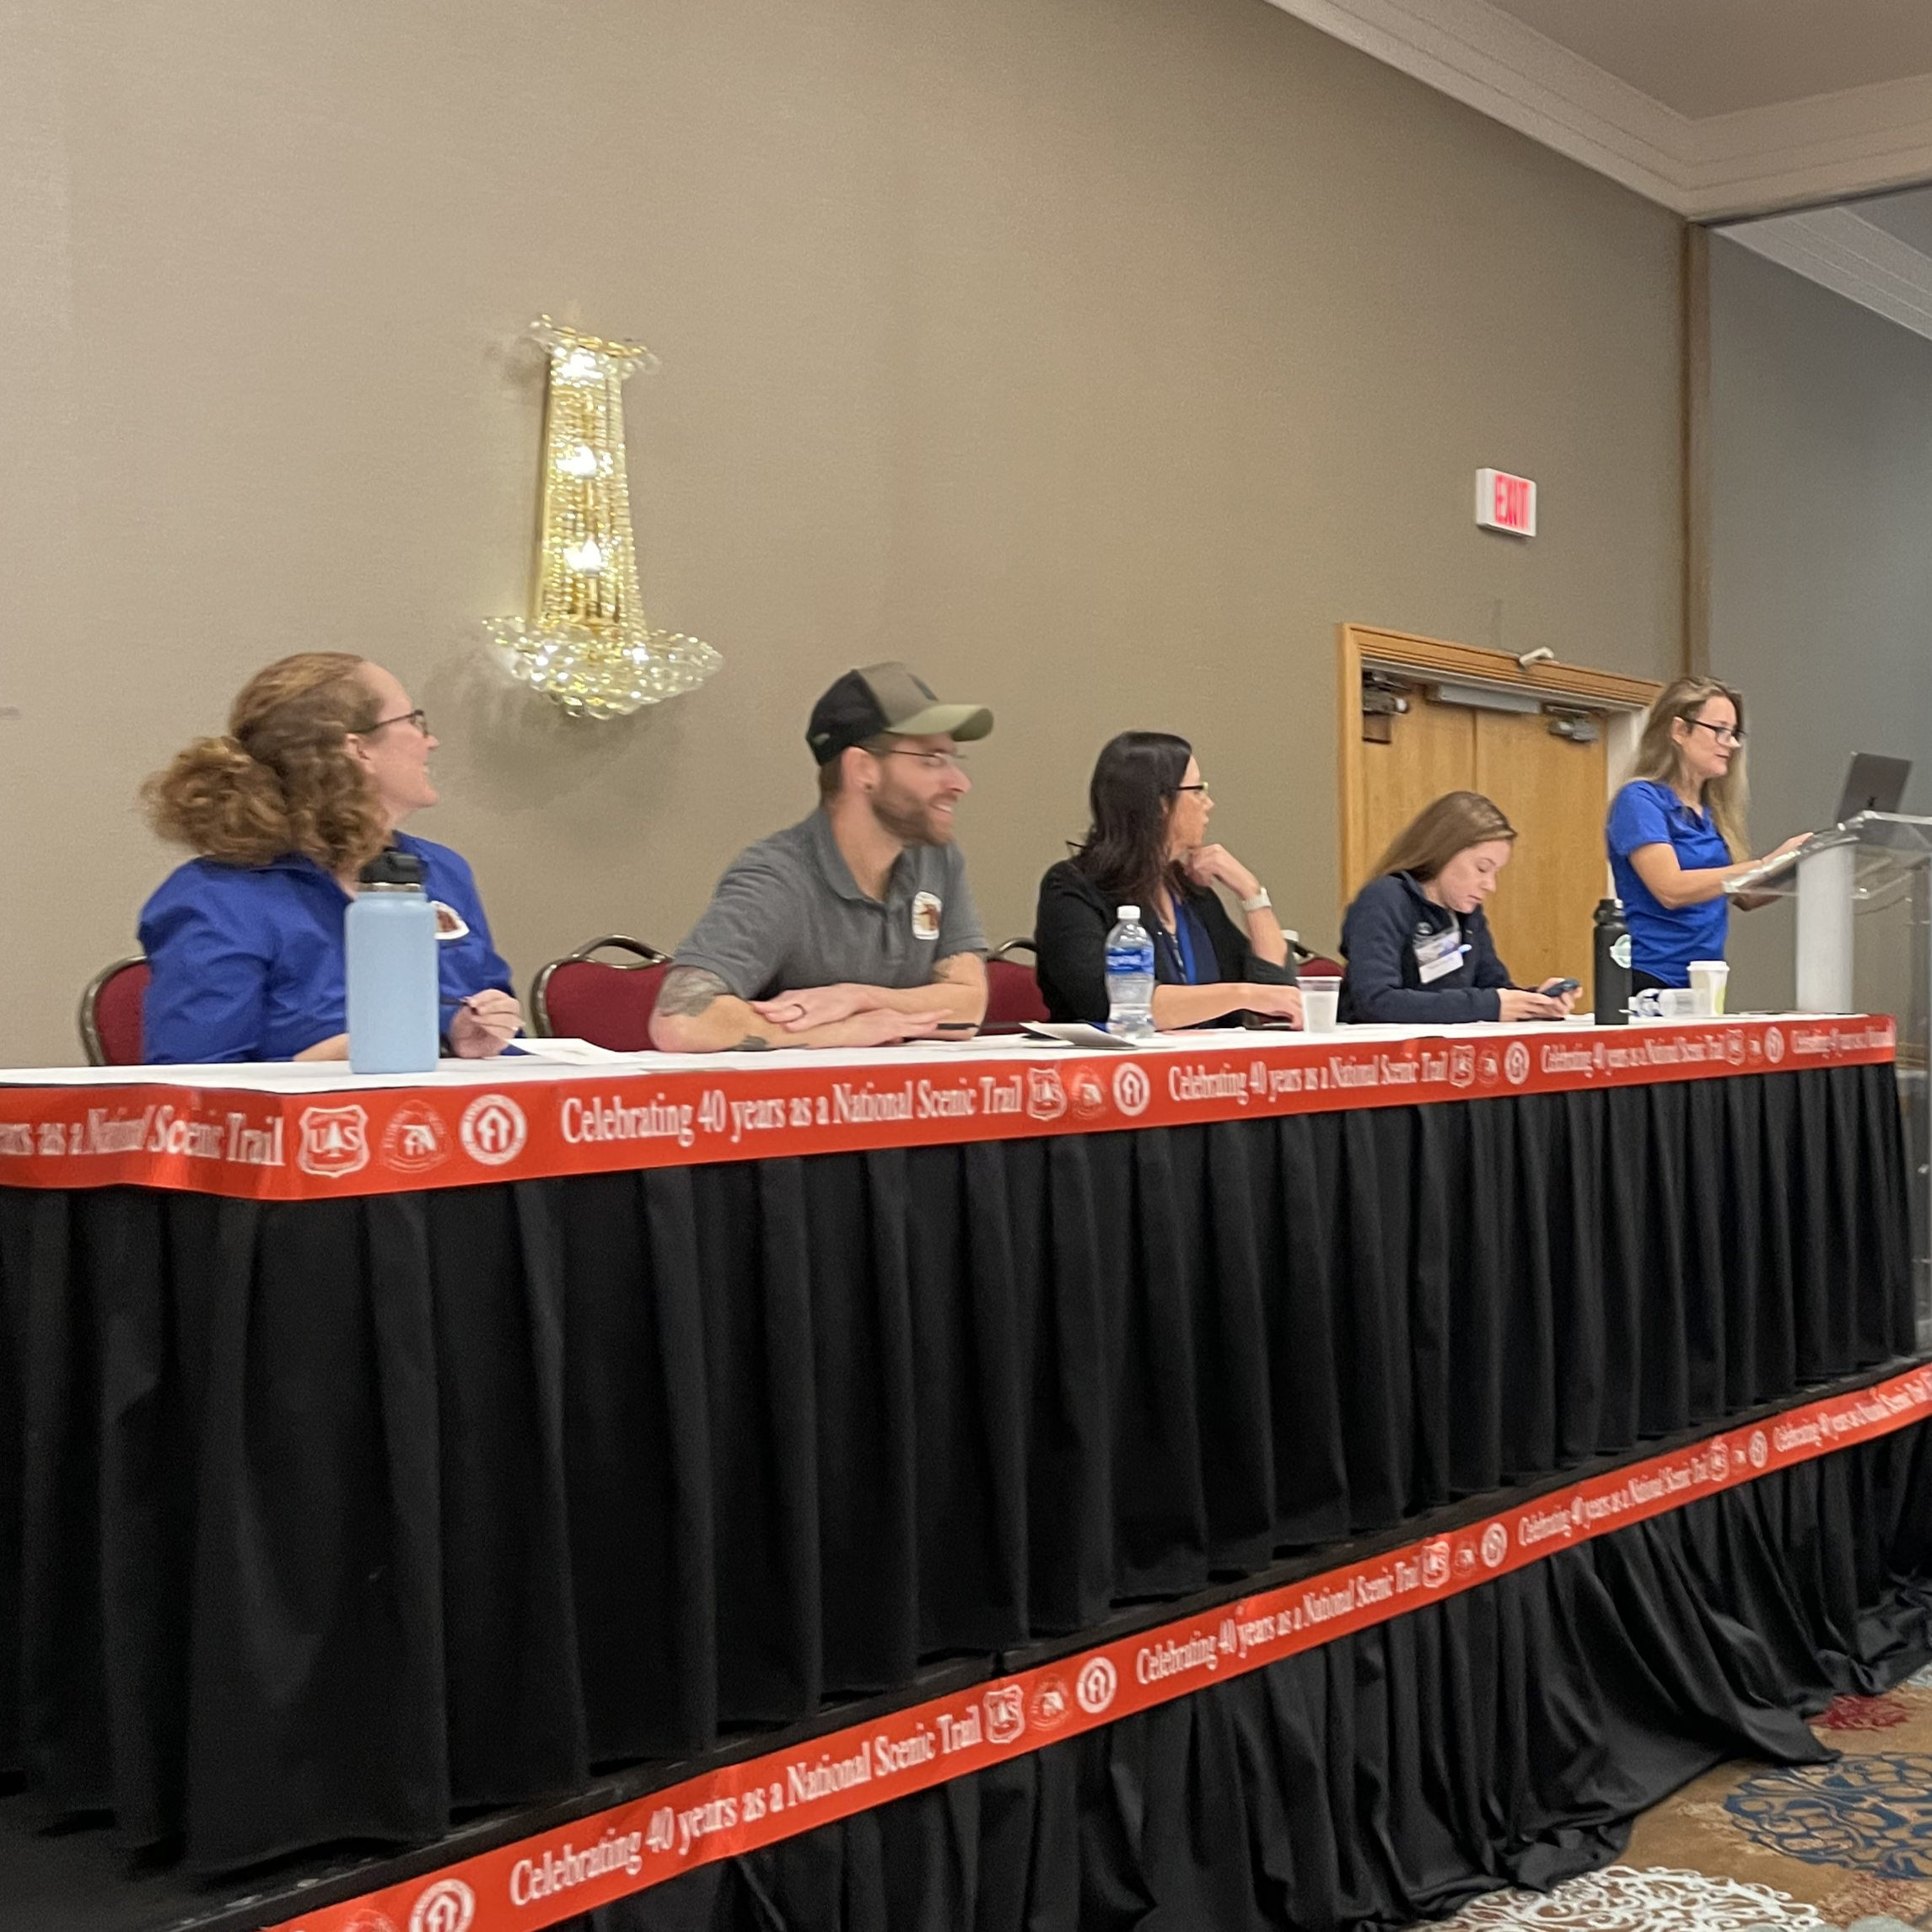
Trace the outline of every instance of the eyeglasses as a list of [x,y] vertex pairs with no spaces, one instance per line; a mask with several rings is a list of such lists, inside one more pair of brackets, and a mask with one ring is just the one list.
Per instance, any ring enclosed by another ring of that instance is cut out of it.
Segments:
[[1712,730],[1716,743],[1721,746],[1734,747],[1743,743],[1746,733],[1741,729],[1693,718],[1683,720],[1687,724]]
[[967,761],[965,754],[956,751],[923,751],[893,747],[874,754],[878,756],[904,756],[916,760],[928,771],[937,773],[950,770],[964,774]]
[[407,713],[379,720],[369,727],[362,735],[369,735],[390,725],[401,724],[412,724],[425,738],[430,735],[426,712],[419,708]]
[[1176,793],[1205,793],[1209,789],[1205,781],[1198,783],[1177,785],[1171,788]]

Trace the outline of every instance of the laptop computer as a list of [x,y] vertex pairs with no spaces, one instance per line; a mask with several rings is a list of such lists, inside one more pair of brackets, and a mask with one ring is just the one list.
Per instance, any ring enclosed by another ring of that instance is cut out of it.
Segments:
[[1852,760],[1835,822],[1842,824],[1863,811],[1897,814],[1912,767],[1911,761],[1860,752]]

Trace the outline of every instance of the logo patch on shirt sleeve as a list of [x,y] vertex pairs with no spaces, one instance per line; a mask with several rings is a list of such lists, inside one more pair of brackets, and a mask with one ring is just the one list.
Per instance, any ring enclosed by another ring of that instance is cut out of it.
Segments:
[[432,901],[431,905],[436,921],[437,937],[439,942],[455,941],[469,935],[471,929],[461,915],[455,908],[441,901]]
[[939,935],[942,906],[942,900],[930,891],[921,891],[913,896],[911,907],[911,923],[913,937],[923,941],[936,941]]

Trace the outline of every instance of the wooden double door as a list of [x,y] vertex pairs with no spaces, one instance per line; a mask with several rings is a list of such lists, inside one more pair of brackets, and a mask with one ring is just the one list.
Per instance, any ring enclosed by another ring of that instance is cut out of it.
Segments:
[[[1343,893],[1351,899],[1397,833],[1433,799],[1450,790],[1472,789],[1492,799],[1519,832],[1511,858],[1485,908],[1499,954],[1517,984],[1533,986],[1555,977],[1575,977],[1590,998],[1593,909],[1609,888],[1603,832],[1612,771],[1621,762],[1658,687],[1646,681],[1561,665],[1521,669],[1508,654],[1344,626],[1343,756]],[[1398,697],[1405,709],[1364,710],[1364,678],[1370,705]]]

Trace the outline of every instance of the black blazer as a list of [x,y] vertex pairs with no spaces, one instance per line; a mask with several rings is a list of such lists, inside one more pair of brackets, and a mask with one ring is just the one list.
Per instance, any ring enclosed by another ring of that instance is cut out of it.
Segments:
[[[1514,983],[1497,955],[1483,910],[1457,915],[1430,901],[1407,873],[1380,876],[1364,887],[1345,914],[1341,944],[1347,964],[1339,1007],[1343,1021],[1412,1025],[1441,1025],[1499,1020],[1499,989]],[[1457,970],[1423,987],[1413,948],[1417,937],[1444,931],[1459,919],[1468,950]]]
[[[1105,971],[1106,939],[1117,919],[1118,896],[1105,893],[1068,860],[1051,867],[1040,885],[1034,934],[1040,988],[1052,1020],[1104,1023],[1109,1010]],[[1273,966],[1251,952],[1245,931],[1236,925],[1213,888],[1202,888],[1185,895],[1206,928],[1216,967],[1210,982],[1296,984],[1293,965]],[[1157,982],[1181,983],[1165,947],[1154,946]],[[1239,1025],[1240,1014],[1230,1014],[1208,1025]],[[1153,908],[1144,908],[1151,929]]]

